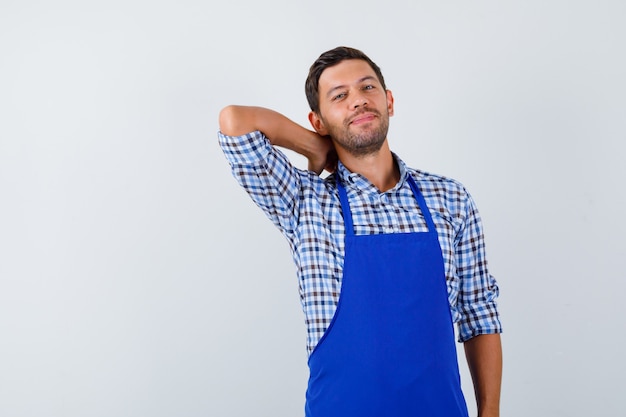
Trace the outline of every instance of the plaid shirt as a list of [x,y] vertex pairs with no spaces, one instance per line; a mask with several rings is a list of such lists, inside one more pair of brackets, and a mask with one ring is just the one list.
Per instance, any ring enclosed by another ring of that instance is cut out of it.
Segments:
[[382,193],[362,175],[349,172],[340,162],[335,174],[322,178],[313,172],[295,168],[283,153],[272,145],[262,133],[257,131],[238,137],[230,137],[218,132],[220,145],[231,166],[234,177],[288,240],[297,269],[300,297],[307,328],[307,350],[311,353],[331,322],[339,299],[344,262],[344,223],[334,175],[339,176],[347,191],[353,218],[355,234],[427,232],[427,226],[407,180],[408,175],[413,176],[427,203],[437,230],[444,260],[449,302],[453,320],[458,324],[459,341],[463,342],[477,335],[502,332],[496,304],[498,289],[496,281],[488,272],[481,220],[472,198],[461,184],[453,180],[409,168],[394,154],[402,178],[395,187]]

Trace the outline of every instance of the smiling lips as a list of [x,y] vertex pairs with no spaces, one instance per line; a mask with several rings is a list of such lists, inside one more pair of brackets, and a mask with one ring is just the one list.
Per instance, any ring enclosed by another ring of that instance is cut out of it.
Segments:
[[358,125],[372,121],[372,120],[378,116],[375,113],[371,112],[364,112],[354,117],[349,123],[350,124]]

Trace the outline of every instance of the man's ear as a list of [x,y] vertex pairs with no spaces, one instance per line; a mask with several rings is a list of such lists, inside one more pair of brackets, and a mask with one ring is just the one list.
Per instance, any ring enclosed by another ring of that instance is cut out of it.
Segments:
[[313,128],[318,134],[322,136],[326,136],[328,135],[328,131],[325,126],[322,120],[318,114],[312,111],[308,114],[308,118]]
[[394,112],[394,99],[391,90],[387,90],[386,92],[387,96],[387,102],[388,112],[389,116],[393,116]]

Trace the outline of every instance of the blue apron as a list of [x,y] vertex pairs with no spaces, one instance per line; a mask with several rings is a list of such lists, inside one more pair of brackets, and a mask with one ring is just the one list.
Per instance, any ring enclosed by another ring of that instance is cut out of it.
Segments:
[[443,260],[436,229],[423,197],[413,178],[409,176],[408,181],[428,226],[428,232],[414,233],[355,235],[346,190],[338,179],[337,183],[346,231],[344,272],[340,298],[333,320],[309,358],[310,375],[306,397],[306,417],[469,417],[461,389],[453,327],[448,300]]

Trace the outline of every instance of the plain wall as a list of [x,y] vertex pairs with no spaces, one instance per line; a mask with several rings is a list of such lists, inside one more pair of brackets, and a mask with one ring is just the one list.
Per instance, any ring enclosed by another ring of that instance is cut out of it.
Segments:
[[[471,191],[483,216],[490,266],[501,287],[500,307],[505,332],[502,416],[626,416],[623,301],[625,285],[624,161],[626,132],[626,4],[622,1],[296,1],[169,1],[5,1],[0,2],[0,415],[8,417],[53,416],[302,416],[307,375],[304,318],[300,307],[294,268],[286,241],[234,181],[217,143],[219,109],[230,103],[268,106],[305,125],[307,109],[303,86],[308,67],[321,52],[342,44],[360,48],[378,63],[396,100],[389,136],[391,147],[411,166],[459,179]],[[474,410],[471,384],[463,358],[462,375],[470,409]],[[291,155],[296,165],[305,167],[302,157]]]

